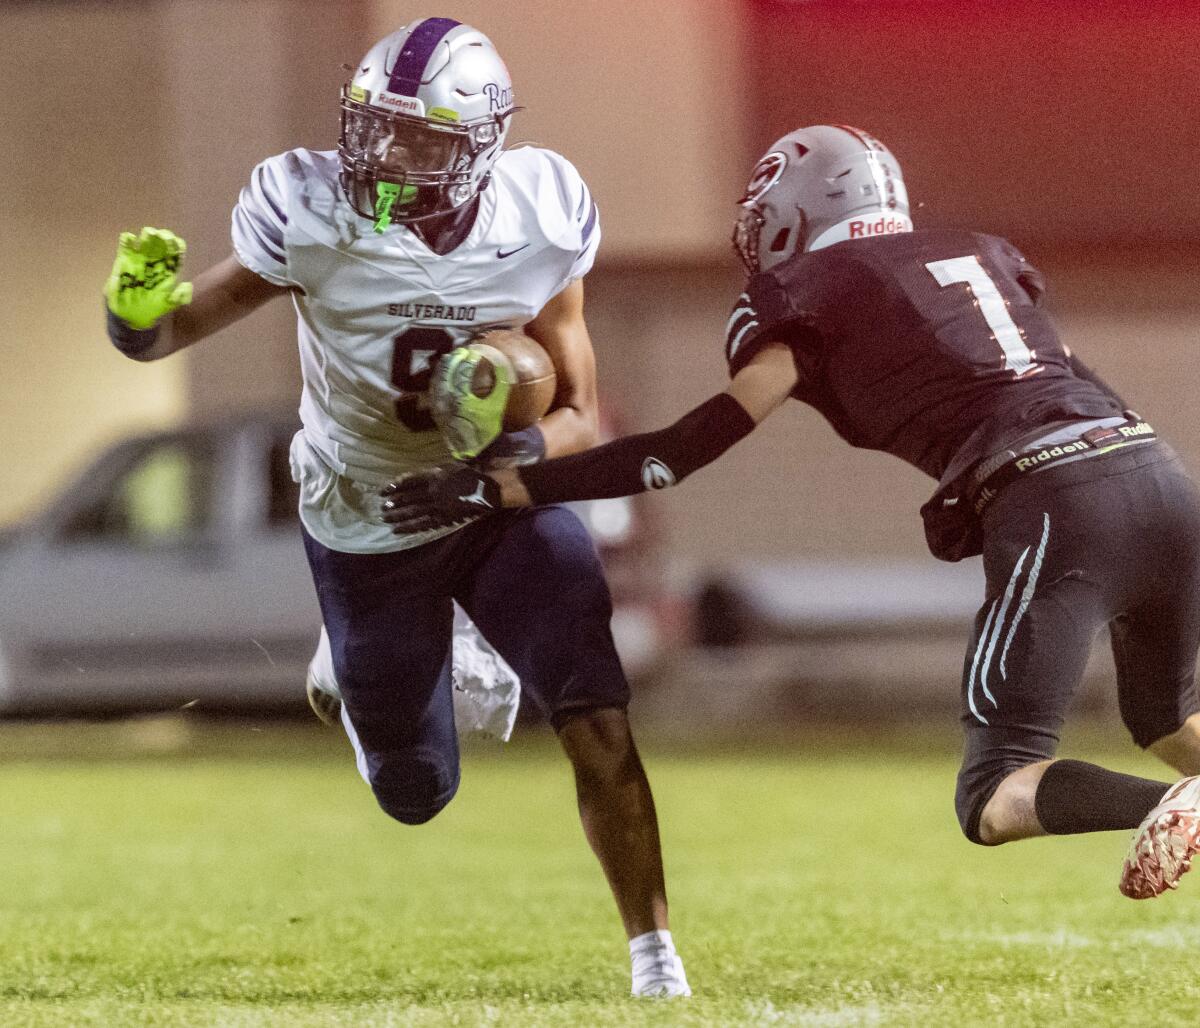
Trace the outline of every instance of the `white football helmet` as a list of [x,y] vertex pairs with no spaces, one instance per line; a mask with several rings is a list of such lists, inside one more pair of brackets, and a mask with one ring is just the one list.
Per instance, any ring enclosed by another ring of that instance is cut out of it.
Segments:
[[359,215],[373,219],[378,233],[393,223],[407,223],[461,208],[487,186],[492,168],[501,151],[514,107],[511,77],[491,41],[479,31],[446,17],[417,20],[383,38],[368,51],[342,93],[339,153],[342,166],[341,184],[349,203]]
[[804,252],[848,239],[910,231],[909,202],[899,163],[883,143],[861,130],[847,126],[820,125],[796,130],[780,138],[755,165],[745,194],[738,203],[742,210],[734,227],[733,244],[750,274],[766,271],[799,252]]

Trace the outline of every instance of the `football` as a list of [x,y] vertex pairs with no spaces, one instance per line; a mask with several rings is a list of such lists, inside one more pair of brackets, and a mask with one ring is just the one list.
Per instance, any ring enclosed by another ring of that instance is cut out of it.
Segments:
[[[502,360],[511,367],[514,381],[507,403],[503,423],[504,431],[515,431],[532,426],[549,410],[556,394],[556,372],[550,357],[537,342],[519,330],[507,329],[496,329],[480,335],[473,341],[472,346],[491,348],[498,356],[487,355],[499,364]],[[485,374],[478,376],[489,380],[473,382],[473,388],[483,396],[494,385],[494,379]]]

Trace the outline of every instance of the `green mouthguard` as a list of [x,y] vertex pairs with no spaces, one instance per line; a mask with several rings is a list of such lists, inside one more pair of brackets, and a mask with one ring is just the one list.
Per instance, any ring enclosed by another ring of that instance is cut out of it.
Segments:
[[417,187],[410,185],[403,186],[392,183],[381,182],[376,185],[377,196],[374,229],[376,233],[382,234],[391,223],[391,213],[394,206],[398,203],[402,206],[412,202],[416,199]]

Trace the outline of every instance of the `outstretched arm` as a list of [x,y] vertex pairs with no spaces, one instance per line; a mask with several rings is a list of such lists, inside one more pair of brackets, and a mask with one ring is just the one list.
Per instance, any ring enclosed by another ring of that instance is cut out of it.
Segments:
[[410,532],[452,523],[490,508],[624,496],[672,485],[714,460],[749,433],[791,394],[798,377],[790,348],[780,343],[765,345],[735,377],[729,390],[707,401],[664,430],[622,438],[591,450],[531,466],[484,474],[468,469],[414,476],[385,488],[384,519],[401,531]]
[[496,474],[505,507],[625,496],[646,490],[670,487],[713,461],[750,432],[788,397],[796,383],[796,372],[790,349],[780,343],[762,350],[733,380],[728,391],[715,396],[663,430],[621,438],[592,450],[555,461]]
[[144,229],[138,237],[126,232],[120,237],[117,258],[105,288],[108,333],[113,344],[128,357],[143,362],[161,359],[233,323],[288,289],[273,284],[246,268],[232,255],[199,275],[193,283],[179,283],[178,275],[186,248],[183,240],[166,230]]

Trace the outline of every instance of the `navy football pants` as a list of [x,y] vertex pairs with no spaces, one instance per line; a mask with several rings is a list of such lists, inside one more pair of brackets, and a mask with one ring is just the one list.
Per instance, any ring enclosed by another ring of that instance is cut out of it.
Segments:
[[486,638],[520,677],[523,697],[532,700],[557,729],[576,712],[628,705],[629,691],[610,633],[611,600],[594,544],[579,520],[565,508],[550,506],[502,512],[480,520],[441,539],[412,549],[382,554],[349,554],[328,549],[304,533],[304,541],[331,647],[334,667],[346,710],[362,749],[371,786],[383,810],[410,825],[428,821],[451,800],[459,783],[459,753],[453,715],[451,661],[454,599],[459,602]]

